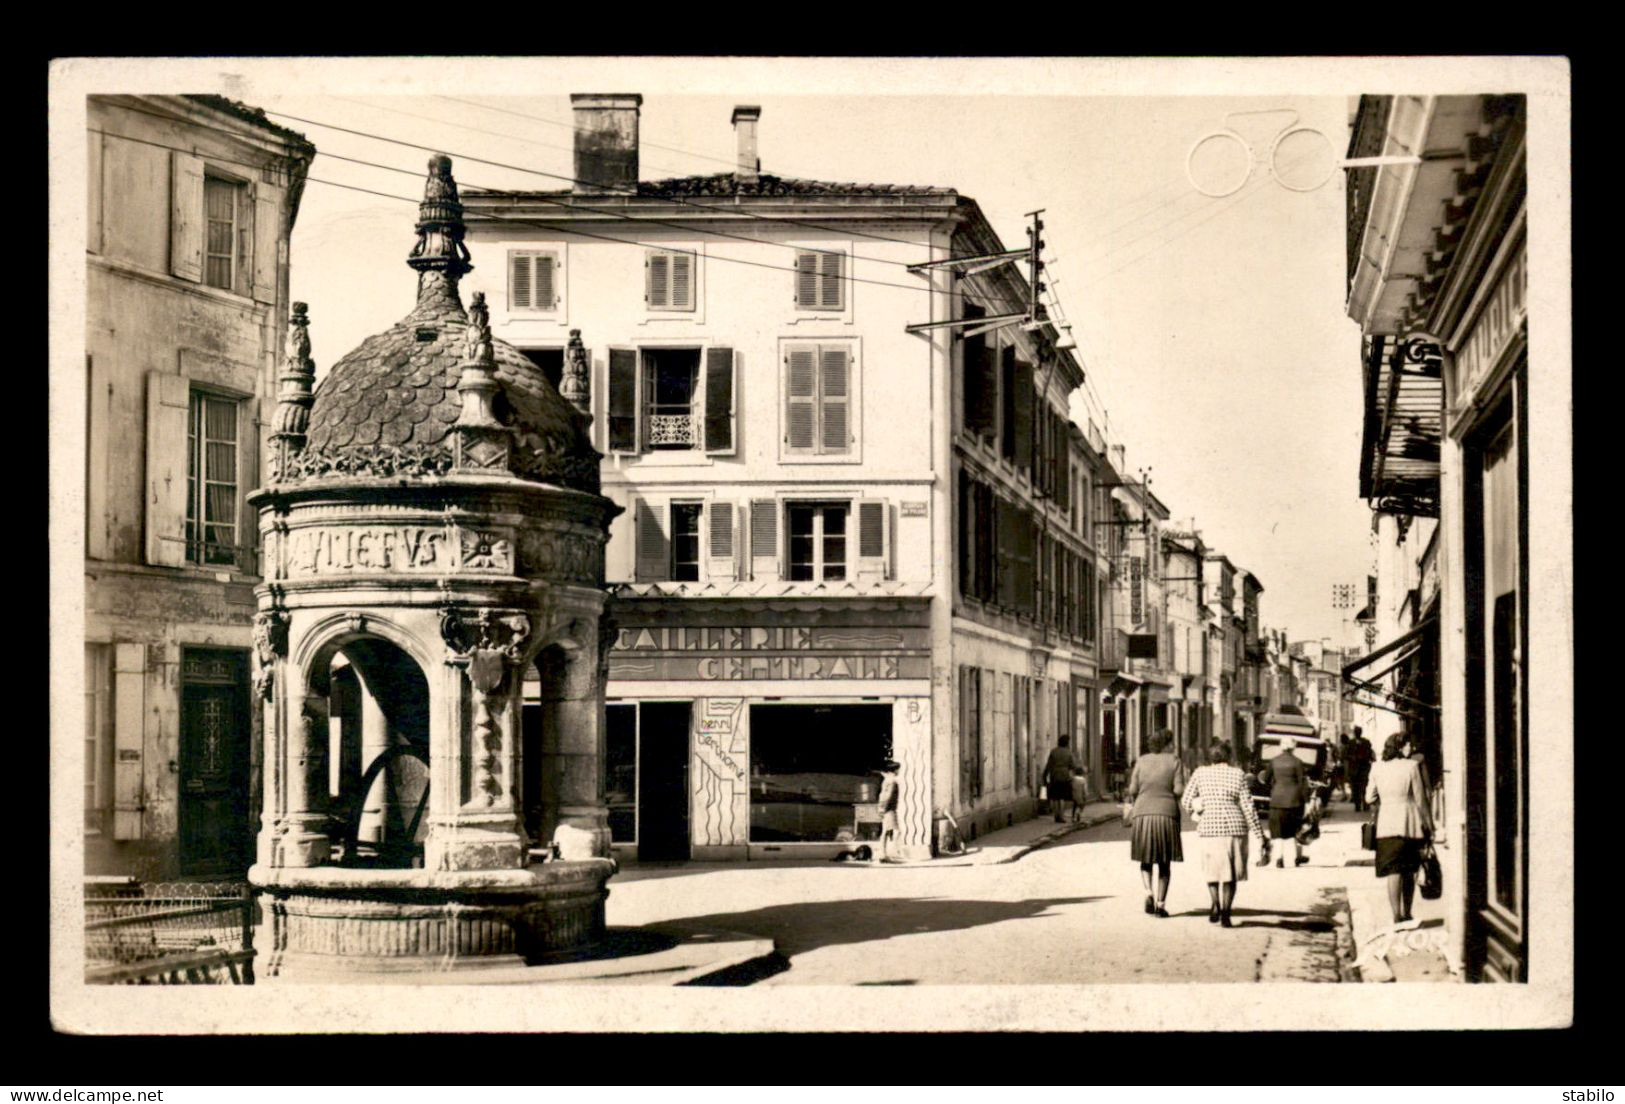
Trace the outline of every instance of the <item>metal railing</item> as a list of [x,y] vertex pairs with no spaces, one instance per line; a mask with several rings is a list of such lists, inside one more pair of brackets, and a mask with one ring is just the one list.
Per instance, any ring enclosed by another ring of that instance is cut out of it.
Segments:
[[94,984],[254,984],[254,902],[251,889],[243,883],[157,883],[144,886],[86,884],[85,981]]

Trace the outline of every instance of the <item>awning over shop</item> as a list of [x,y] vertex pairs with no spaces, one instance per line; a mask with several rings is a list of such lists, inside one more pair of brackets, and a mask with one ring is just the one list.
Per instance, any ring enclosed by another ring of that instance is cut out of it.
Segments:
[[1165,685],[1153,682],[1147,682],[1145,689],[1147,700],[1154,704],[1168,703],[1169,699],[1169,688]]
[[[1429,641],[1429,633],[1436,642],[1438,627],[1437,616],[1429,616],[1410,630],[1367,655],[1343,667],[1341,672],[1345,697],[1363,704],[1398,713],[1414,713],[1418,708],[1438,712],[1439,705],[1384,686],[1381,680],[1411,662]],[[1361,692],[1388,698],[1405,707],[1398,710],[1381,702],[1353,696]],[[1383,664],[1380,669],[1372,670],[1380,660]]]
[[1143,685],[1144,680],[1130,673],[1122,671],[1113,671],[1107,689],[1111,693],[1115,695],[1125,695],[1133,693]]
[[1443,362],[1439,346],[1426,337],[1373,334],[1368,339],[1364,379],[1365,408],[1361,454],[1360,493],[1377,510],[1400,515],[1438,517],[1439,481],[1443,409]]

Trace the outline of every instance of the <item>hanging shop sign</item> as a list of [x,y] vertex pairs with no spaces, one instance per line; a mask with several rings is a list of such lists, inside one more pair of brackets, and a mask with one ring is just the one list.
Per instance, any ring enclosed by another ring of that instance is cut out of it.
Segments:
[[930,678],[929,628],[924,626],[851,627],[823,625],[737,624],[688,626],[654,625],[623,625],[609,654],[610,680],[739,681],[762,680],[885,680]]
[[1143,582],[1144,560],[1139,556],[1130,556],[1130,576],[1131,620],[1136,627],[1144,622],[1143,597]]

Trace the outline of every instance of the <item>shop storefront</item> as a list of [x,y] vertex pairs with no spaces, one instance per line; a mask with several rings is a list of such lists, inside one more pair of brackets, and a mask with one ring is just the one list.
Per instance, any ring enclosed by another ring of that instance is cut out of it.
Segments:
[[609,652],[606,786],[613,845],[622,857],[653,861],[812,857],[878,840],[880,769],[888,759],[900,764],[899,844],[905,854],[928,855],[931,827],[929,606],[926,599],[736,601],[626,597],[616,601],[617,636]]

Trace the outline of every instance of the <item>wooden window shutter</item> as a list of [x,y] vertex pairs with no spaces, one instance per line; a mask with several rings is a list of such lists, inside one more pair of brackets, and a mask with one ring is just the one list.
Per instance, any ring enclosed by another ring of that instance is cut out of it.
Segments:
[[532,292],[531,301],[532,309],[539,311],[553,311],[557,306],[556,276],[556,257],[550,254],[531,255]]
[[978,482],[975,487],[977,507],[976,511],[977,517],[978,596],[987,602],[996,599],[996,557],[995,500],[991,486]]
[[1032,515],[1026,508],[1016,508],[1012,512],[1016,515],[1015,529],[1018,545],[1016,594],[1018,607],[1030,615],[1036,614],[1037,556],[1037,534]]
[[786,384],[785,433],[784,442],[790,452],[810,452],[814,450],[817,425],[818,347],[810,344],[789,347],[786,357]]
[[1016,514],[1014,508],[1001,497],[995,500],[995,516],[996,600],[1000,605],[1015,609],[1017,591],[1016,586],[1018,571],[1016,563],[1018,539],[1015,530]]
[[670,292],[669,255],[661,252],[651,252],[646,259],[646,305],[652,309],[670,308]]
[[646,499],[639,498],[635,500],[635,570],[636,582],[665,581],[670,575],[669,540],[662,508],[656,507]]
[[531,309],[532,297],[532,269],[530,255],[515,251],[509,251],[509,311],[523,311]]
[[1015,350],[1013,346],[1006,344],[1000,346],[999,353],[1000,438],[999,447],[1000,455],[1005,459],[1015,461],[1018,455],[1016,440],[1016,425]]
[[695,254],[683,252],[669,254],[671,289],[668,305],[674,309],[693,310],[695,305]]
[[[986,333],[963,338],[962,349],[962,368],[964,383],[963,417],[965,430],[975,434],[990,435],[996,430],[998,389],[995,375],[996,365],[989,346]],[[965,304],[962,316],[966,318],[980,318],[985,316],[985,310],[972,304]]]
[[957,478],[957,504],[959,521],[955,552],[957,561],[959,590],[962,597],[968,598],[976,595],[975,574],[976,561],[975,550],[975,516],[974,485],[967,470],[960,468]]
[[889,576],[889,504],[883,501],[860,501],[857,505],[858,543],[857,579],[883,580]]
[[959,687],[959,706],[958,731],[960,738],[960,787],[962,798],[968,802],[971,794],[970,748],[973,720],[973,693],[971,685],[971,668],[967,665],[960,665],[958,669]]
[[1056,495],[1064,499],[1068,496],[1071,479],[1070,466],[1070,422],[1064,415],[1057,415],[1057,437],[1055,465],[1056,469]]
[[1033,465],[1034,427],[1034,393],[1031,364],[1016,359],[1013,377],[1014,397],[1014,423],[1013,446],[1016,463],[1032,472]]
[[201,282],[203,277],[204,220],[204,167],[201,159],[175,150],[171,155],[171,273],[192,282]]
[[253,298],[262,303],[275,303],[277,295],[283,189],[276,185],[262,181],[254,187],[252,271]]
[[706,575],[709,579],[730,581],[738,578],[736,535],[736,512],[733,502],[715,501],[708,505],[708,552],[706,564]]
[[113,838],[119,840],[137,840],[142,838],[144,797],[143,751],[146,714],[144,698],[146,679],[146,646],[139,643],[121,643],[114,646],[115,660],[113,696],[114,718]]
[[820,373],[820,452],[828,454],[849,452],[852,441],[850,411],[850,353],[843,347],[822,346],[819,351]]
[[736,450],[736,376],[734,352],[731,347],[719,346],[707,349],[704,391],[704,450],[711,454],[733,454]]
[[638,381],[636,350],[627,348],[610,348],[609,353],[608,382],[608,443],[611,451],[634,453],[639,450],[638,431]]
[[187,450],[190,392],[187,379],[176,374],[153,370],[148,372],[147,389],[145,529],[146,563],[176,567],[185,563],[188,468]]
[[760,499],[750,502],[750,556],[752,577],[757,580],[778,580],[780,573],[778,530],[778,507],[775,499]]
[[794,303],[804,309],[812,309],[818,305],[818,253],[810,251],[797,252],[794,292]]
[[103,157],[104,135],[92,132],[87,134],[87,253],[98,254],[102,253],[104,188]]
[[832,252],[819,254],[819,292],[818,306],[825,309],[836,310],[844,309],[844,269],[845,254]]

